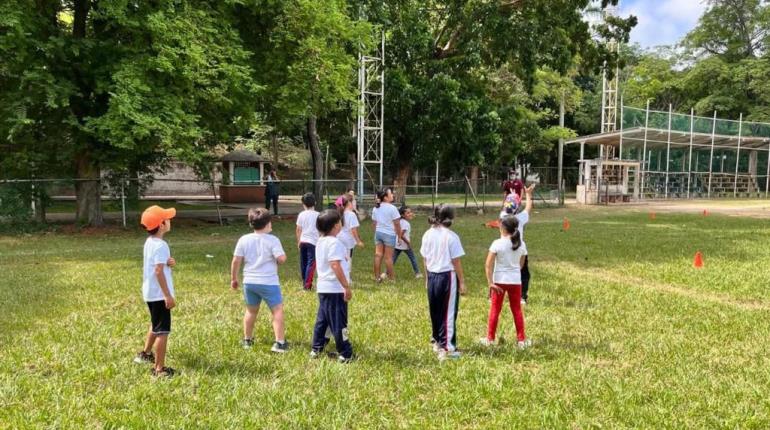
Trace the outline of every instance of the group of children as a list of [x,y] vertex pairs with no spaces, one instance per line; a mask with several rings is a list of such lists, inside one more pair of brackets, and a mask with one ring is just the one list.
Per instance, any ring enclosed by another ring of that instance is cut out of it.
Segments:
[[[310,357],[318,358],[333,336],[340,362],[349,362],[354,356],[348,333],[348,303],[352,297],[350,273],[354,248],[365,246],[358,233],[359,224],[353,193],[345,193],[335,203],[335,208],[316,212],[314,195],[306,193],[302,198],[304,209],[296,219],[296,236],[303,290],[310,291],[315,277],[319,303],[312,338]],[[270,351],[283,354],[289,348],[285,338],[283,300],[278,275],[278,265],[286,262],[287,257],[279,239],[272,234],[271,214],[265,209],[250,209],[247,219],[253,232],[243,236],[237,241],[231,265],[231,288],[239,289],[239,272],[243,269],[243,292],[245,305],[242,347],[252,348],[254,324],[262,300],[270,308],[275,339]],[[432,330],[431,345],[440,360],[460,357],[456,344],[456,322],[459,299],[466,291],[461,258],[464,252],[459,236],[451,230],[454,214],[452,206],[440,205],[429,218],[430,228],[423,234],[420,251],[426,272],[425,279]],[[156,376],[172,376],[176,371],[164,365],[167,339],[171,329],[171,310],[175,305],[171,268],[175,262],[163,237],[170,229],[175,210],[153,206],[144,211],[141,222],[149,234],[144,247],[143,297],[150,311],[151,323],[144,347],[135,358],[136,363],[153,363],[152,374]],[[490,296],[490,305],[487,335],[479,341],[486,346],[496,343],[496,330],[504,296],[508,294],[516,328],[519,348],[531,345],[525,334],[521,307],[527,294],[522,289],[527,250],[522,233],[532,206],[531,187],[526,189],[525,207],[518,213],[505,211],[501,214],[500,237],[490,246],[485,266]],[[422,277],[410,240],[412,212],[408,207],[394,208],[392,190],[379,191],[372,217],[375,227],[374,273],[376,282],[395,279],[393,264],[402,252],[407,254],[417,279]],[[380,273],[383,257],[386,272]]]

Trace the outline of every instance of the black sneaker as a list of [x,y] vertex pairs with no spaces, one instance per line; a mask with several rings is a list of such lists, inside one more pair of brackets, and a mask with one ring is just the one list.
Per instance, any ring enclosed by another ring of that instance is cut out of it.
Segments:
[[288,344],[286,341],[282,342],[277,342],[276,340],[272,346],[271,351],[277,353],[286,353],[288,349]]
[[241,343],[243,349],[251,349],[254,343],[253,339],[243,339]]
[[154,363],[155,361],[155,357],[153,353],[152,352],[148,353],[143,352],[145,351],[140,351],[135,357],[133,361],[138,364],[150,363]]
[[152,376],[161,378],[160,377],[164,378],[174,376],[177,372],[172,368],[168,367],[164,367],[159,371],[154,368],[151,371]]

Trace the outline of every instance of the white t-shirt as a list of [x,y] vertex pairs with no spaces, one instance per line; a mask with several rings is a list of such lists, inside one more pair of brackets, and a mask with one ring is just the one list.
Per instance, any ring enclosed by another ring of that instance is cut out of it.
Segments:
[[517,250],[513,250],[510,238],[505,237],[495,240],[490,246],[489,251],[496,254],[493,276],[493,282],[497,284],[509,284],[516,285],[521,284],[521,275],[520,258],[528,253],[523,242]]
[[458,235],[449,229],[442,226],[430,227],[423,236],[420,252],[426,261],[427,272],[438,273],[453,271],[452,260],[463,256],[464,252]]
[[243,257],[243,284],[275,285],[279,285],[277,258],[285,254],[280,241],[277,237],[271,234],[257,233],[251,233],[243,236],[239,239],[235,248],[234,256],[239,257]]
[[308,209],[303,211],[298,215],[296,223],[301,229],[300,243],[307,243],[315,245],[318,240],[319,236],[316,226],[316,223],[319,213],[312,209]]
[[341,241],[345,245],[347,249],[352,249],[356,246],[356,241],[352,234],[351,229],[359,227],[360,224],[358,218],[354,212],[350,211],[344,211],[344,223],[342,228],[340,232],[337,236],[337,239]]
[[393,205],[389,203],[383,202],[380,207],[375,209],[372,214],[372,219],[377,222],[376,229],[377,232],[383,233],[395,236],[396,234],[393,222],[401,217],[397,208]]
[[350,264],[349,251],[340,240],[332,236],[325,236],[318,239],[316,246],[316,267],[318,275],[317,288],[317,293],[343,293],[344,290],[331,267],[331,261],[339,261],[348,283],[350,283]]
[[[411,229],[410,224],[407,220],[401,218],[400,222],[400,226],[403,233],[402,236],[411,243],[410,237],[410,233]],[[401,250],[408,250],[409,247],[403,240],[398,242],[395,248]]]
[[143,281],[142,288],[143,298],[145,302],[161,301],[165,299],[157,278],[154,272],[156,264],[163,264],[163,271],[167,284],[168,290],[172,297],[176,297],[173,285],[172,274],[171,268],[166,264],[170,256],[170,250],[168,245],[164,240],[150,236],[145,242],[143,253]]

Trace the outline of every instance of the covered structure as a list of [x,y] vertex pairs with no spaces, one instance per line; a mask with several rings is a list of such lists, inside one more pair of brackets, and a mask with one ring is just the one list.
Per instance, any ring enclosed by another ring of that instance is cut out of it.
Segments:
[[[606,164],[611,161],[637,163],[639,167],[633,178],[625,177],[636,190],[628,200],[657,198],[767,197],[770,179],[770,124],[742,121],[718,119],[715,111],[713,118],[675,113],[671,109],[667,112],[621,106],[620,127],[614,131],[579,137],[566,141],[566,145],[580,144],[580,186],[591,188],[590,177],[585,170],[589,165]],[[600,156],[595,160],[585,160],[585,145],[598,146]],[[612,183],[611,171],[600,171],[595,183]],[[602,199],[584,199],[584,203],[597,203]],[[605,154],[616,154],[612,160],[608,160]]]
[[268,160],[255,152],[246,150],[236,150],[221,156],[223,179],[227,179],[219,188],[220,199],[222,203],[261,203],[265,201],[265,192],[266,186],[264,182],[265,172],[265,164],[269,164]]

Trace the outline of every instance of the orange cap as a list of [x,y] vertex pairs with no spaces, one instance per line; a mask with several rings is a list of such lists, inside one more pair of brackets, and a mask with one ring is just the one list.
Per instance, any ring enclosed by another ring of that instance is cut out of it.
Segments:
[[142,213],[141,224],[149,231],[159,227],[164,221],[175,217],[176,213],[176,209],[174,208],[164,209],[158,205],[154,205],[149,207]]

